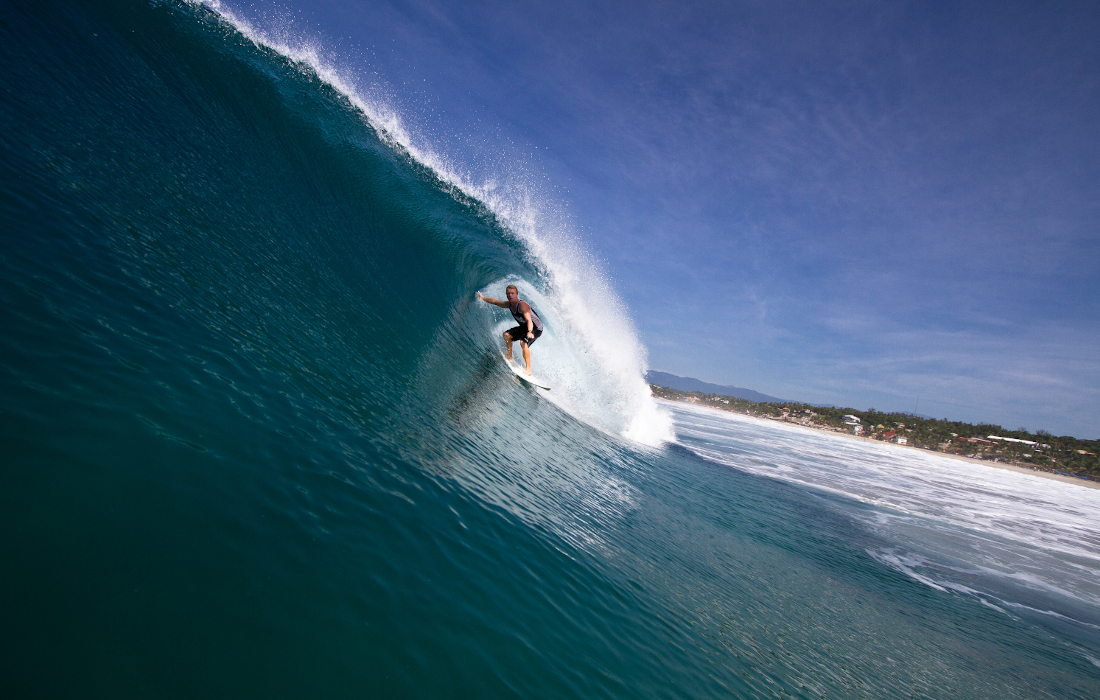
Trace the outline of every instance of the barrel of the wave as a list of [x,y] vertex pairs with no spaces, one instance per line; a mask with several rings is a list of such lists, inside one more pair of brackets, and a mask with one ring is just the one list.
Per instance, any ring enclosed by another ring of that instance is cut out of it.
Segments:
[[[518,288],[514,285],[507,285],[506,290],[506,301],[484,296],[480,291],[476,293],[476,298],[496,306],[508,309],[519,325],[504,332],[503,337],[506,344],[506,351],[502,355],[506,365],[521,381],[549,391],[552,387],[545,381],[532,373],[530,346],[543,334],[543,324],[538,314],[528,302],[519,299]],[[513,363],[512,344],[517,341],[521,344],[525,366],[522,370]]]

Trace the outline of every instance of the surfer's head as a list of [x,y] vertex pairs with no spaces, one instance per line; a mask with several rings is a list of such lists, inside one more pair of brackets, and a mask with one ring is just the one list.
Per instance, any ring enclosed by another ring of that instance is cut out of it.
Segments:
[[506,296],[510,303],[518,300],[518,288],[514,285],[508,285],[506,288]]

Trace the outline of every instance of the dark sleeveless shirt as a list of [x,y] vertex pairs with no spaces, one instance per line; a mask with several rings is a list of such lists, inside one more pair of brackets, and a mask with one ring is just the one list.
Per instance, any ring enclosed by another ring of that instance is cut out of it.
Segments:
[[509,309],[517,323],[526,328],[527,321],[524,317],[523,313],[520,309],[521,304],[527,303],[531,313],[531,318],[534,329],[538,332],[542,332],[543,328],[543,324],[537,313],[529,303],[519,300],[514,307],[509,304]]

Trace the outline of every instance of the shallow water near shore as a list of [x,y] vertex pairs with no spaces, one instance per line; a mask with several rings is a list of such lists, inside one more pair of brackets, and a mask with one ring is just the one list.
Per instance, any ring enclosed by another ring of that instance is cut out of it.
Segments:
[[[570,280],[589,280],[579,263],[496,204],[440,173],[318,71],[259,41],[211,10],[185,3],[85,2],[14,8],[2,27],[0,210],[4,232],[0,260],[0,430],[5,448],[0,525],[7,574],[0,583],[6,653],[0,667],[12,696],[149,697],[800,697],[1070,698],[1100,695],[1100,642],[1096,630],[1094,501],[1010,481],[956,482],[940,466],[658,404],[644,391],[642,350],[608,353]],[[555,385],[550,395],[520,384],[498,360],[501,316],[473,296],[512,281],[543,315],[549,330],[535,348],[536,370]]]
[[676,416],[681,443],[701,456],[746,471],[815,489],[847,516],[855,518],[884,542],[868,552],[878,560],[931,587],[969,595],[1008,614],[1056,619],[1070,634],[1090,641],[1100,629],[1100,529],[1096,516],[1100,511],[1100,492],[1078,483],[1050,479],[1022,470],[1007,471],[973,461],[962,461],[938,454],[829,434],[710,409],[667,403]]

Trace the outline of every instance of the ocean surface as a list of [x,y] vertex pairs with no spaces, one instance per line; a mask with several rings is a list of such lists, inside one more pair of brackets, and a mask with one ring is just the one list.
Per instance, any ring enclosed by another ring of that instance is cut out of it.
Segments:
[[[538,193],[471,177],[392,111],[306,45],[266,35],[222,9],[185,2],[12,2],[0,20],[0,433],[2,686],[5,697],[218,698],[1081,698],[1100,697],[1100,491],[653,399],[644,382],[645,352],[611,286]],[[539,310],[549,329],[534,349],[536,371],[555,386],[549,394],[518,382],[498,357],[506,312],[475,301],[476,291],[499,297],[510,282]]]

